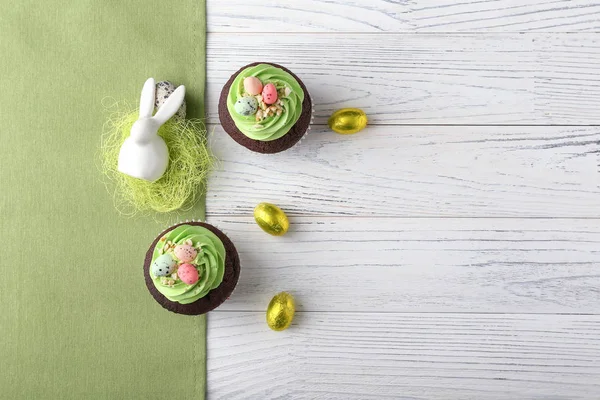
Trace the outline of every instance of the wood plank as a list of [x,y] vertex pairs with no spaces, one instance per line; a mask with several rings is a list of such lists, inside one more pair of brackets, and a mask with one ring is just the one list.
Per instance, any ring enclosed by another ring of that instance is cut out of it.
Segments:
[[600,181],[599,177],[600,127],[413,127],[375,126],[353,136],[338,135],[322,127],[312,130],[301,143],[288,151],[274,155],[264,155],[251,152],[234,142],[219,126],[215,126],[211,141],[212,148],[221,161],[217,170],[210,178],[207,199],[207,212],[212,215],[249,215],[256,204],[262,201],[270,201],[278,204],[290,214],[313,215],[403,216],[520,217],[600,217]]
[[210,35],[208,39],[208,61],[207,110],[210,123],[218,123],[217,107],[220,91],[231,74],[247,63],[264,60],[287,65],[305,82],[314,101],[316,124],[324,124],[331,113],[338,108],[353,106],[364,109],[369,115],[371,124],[545,125],[581,125],[600,124],[600,113],[596,112],[600,91],[600,40],[596,34],[533,34],[488,34],[480,35],[458,34],[301,34],[278,34]]
[[300,311],[429,312],[457,312],[600,313],[600,225],[598,220],[580,219],[510,219],[352,218],[292,217],[290,231],[284,237],[272,237],[260,230],[251,217],[207,219],[225,231],[236,245],[242,261],[242,273],[237,287],[230,299],[221,306],[222,310],[245,311],[263,311],[273,294],[283,290],[295,293]]
[[426,2],[393,0],[288,0],[284,2],[277,0],[207,0],[208,32],[441,32],[458,32],[463,31],[476,32],[555,31],[566,32],[600,30],[600,4],[593,0],[464,0],[458,2],[454,0],[430,0]]
[[213,399],[386,399],[596,399],[600,397],[600,316],[544,315],[345,313],[299,313],[291,328],[283,332],[271,332],[266,325],[263,313],[236,313],[214,311],[208,316],[208,398]]

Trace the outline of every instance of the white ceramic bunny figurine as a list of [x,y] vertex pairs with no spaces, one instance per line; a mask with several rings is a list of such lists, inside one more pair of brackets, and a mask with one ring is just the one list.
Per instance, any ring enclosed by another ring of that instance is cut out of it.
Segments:
[[155,100],[155,82],[153,78],[149,78],[145,83],[141,93],[139,118],[132,126],[129,137],[125,140],[120,150],[118,161],[118,171],[133,177],[151,181],[157,180],[165,173],[169,160],[168,148],[164,141],[157,133],[159,128],[177,112],[184,100],[185,94],[185,88],[182,84],[173,92],[153,116]]

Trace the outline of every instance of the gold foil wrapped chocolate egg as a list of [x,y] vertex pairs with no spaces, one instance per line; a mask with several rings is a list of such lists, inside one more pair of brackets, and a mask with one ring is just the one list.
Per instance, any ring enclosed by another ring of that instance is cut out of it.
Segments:
[[291,325],[295,312],[295,301],[291,294],[282,291],[273,297],[268,306],[266,313],[266,318],[268,326],[273,330],[280,331],[287,329]]
[[367,126],[368,120],[367,116],[364,111],[357,108],[346,108],[335,111],[328,120],[328,126],[335,132],[341,134],[353,134],[359,132]]
[[267,233],[274,236],[280,236],[285,234],[289,228],[289,222],[287,216],[280,208],[273,204],[263,202],[263,203],[258,204],[254,210],[254,215],[256,223]]

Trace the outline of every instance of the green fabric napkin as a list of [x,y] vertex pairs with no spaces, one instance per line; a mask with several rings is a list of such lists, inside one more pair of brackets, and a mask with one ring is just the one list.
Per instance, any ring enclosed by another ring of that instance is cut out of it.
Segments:
[[[152,217],[124,218],[117,213],[103,184],[97,166],[97,156],[105,115],[101,103],[106,96],[137,103],[144,80],[151,76],[187,85],[188,116],[202,116],[205,80],[205,0],[147,1],[99,0],[0,0],[0,228],[2,248],[0,252],[0,399],[203,399],[205,395],[206,361],[205,318],[181,316],[166,311],[147,293],[141,268],[147,247],[167,224],[155,222]],[[203,204],[179,218],[204,218]]]

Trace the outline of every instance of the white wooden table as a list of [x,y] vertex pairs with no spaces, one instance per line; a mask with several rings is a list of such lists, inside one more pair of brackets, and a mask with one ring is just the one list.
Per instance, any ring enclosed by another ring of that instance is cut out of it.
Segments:
[[[243,265],[239,284],[231,299],[208,317],[208,399],[600,399],[600,1],[581,0],[208,0],[207,111],[213,129],[212,146],[222,163],[210,180],[207,203],[208,220],[224,229],[237,245]],[[272,61],[288,66],[305,81],[316,109],[315,127],[300,145],[279,155],[253,154],[235,143],[218,126],[217,97],[227,78],[242,65],[253,61]],[[272,295],[285,289],[295,294],[298,304],[297,316],[291,329],[276,334],[266,327],[264,311]],[[279,204],[291,217],[290,233],[280,239],[266,235],[253,223],[252,210],[261,200]],[[369,129],[351,137],[330,132],[324,123],[335,109],[352,106],[364,109],[370,117]]]

